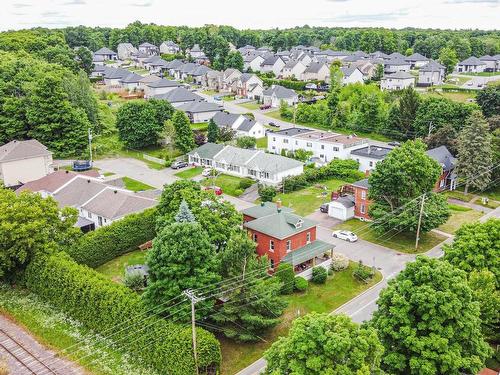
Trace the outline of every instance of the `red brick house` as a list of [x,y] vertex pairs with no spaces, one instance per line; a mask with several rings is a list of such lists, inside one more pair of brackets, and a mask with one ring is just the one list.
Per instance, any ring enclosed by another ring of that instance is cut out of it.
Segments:
[[353,192],[354,202],[354,217],[363,220],[370,220],[368,213],[368,208],[371,202],[368,198],[368,189],[369,187],[368,182],[368,178],[352,183],[351,186]]
[[316,239],[316,222],[296,215],[290,208],[281,207],[281,203],[264,202],[259,205],[243,210],[244,225],[253,241],[257,243],[257,252],[259,256],[268,256],[272,271],[283,261],[292,264],[297,274],[307,278],[311,276],[313,267],[321,265],[326,268],[330,267],[332,253],[334,245]]

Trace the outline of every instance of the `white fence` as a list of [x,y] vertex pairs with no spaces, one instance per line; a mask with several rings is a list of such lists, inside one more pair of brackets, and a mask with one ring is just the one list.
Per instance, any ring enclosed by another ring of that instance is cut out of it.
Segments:
[[143,153],[142,156],[144,159],[149,161],[157,163],[163,165],[165,164],[165,160],[163,159],[157,158]]

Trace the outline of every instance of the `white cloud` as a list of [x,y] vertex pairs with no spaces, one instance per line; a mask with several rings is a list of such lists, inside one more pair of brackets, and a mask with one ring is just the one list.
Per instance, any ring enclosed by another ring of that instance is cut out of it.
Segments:
[[177,25],[200,26],[206,24],[223,24],[243,28],[284,28],[304,25],[319,26],[339,26],[386,27],[399,28],[410,27],[433,28],[468,28],[491,29],[498,28],[499,0],[421,0],[416,4],[414,0],[400,0],[396,3],[389,0],[292,0],[252,0],[251,4],[246,0],[188,0],[180,1],[128,0],[54,0],[3,0],[0,18],[0,30],[40,26],[55,27],[59,25],[77,25],[122,27],[137,20],[146,23],[151,22],[164,25]]

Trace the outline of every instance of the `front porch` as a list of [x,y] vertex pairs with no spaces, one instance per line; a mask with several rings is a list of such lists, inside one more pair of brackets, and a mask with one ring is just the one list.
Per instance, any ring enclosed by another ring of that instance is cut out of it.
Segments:
[[332,255],[335,245],[318,240],[317,240],[287,254],[281,261],[289,263],[294,267],[294,269],[296,276],[301,276],[308,280],[312,278],[312,272],[313,268],[320,266],[327,270],[330,268]]

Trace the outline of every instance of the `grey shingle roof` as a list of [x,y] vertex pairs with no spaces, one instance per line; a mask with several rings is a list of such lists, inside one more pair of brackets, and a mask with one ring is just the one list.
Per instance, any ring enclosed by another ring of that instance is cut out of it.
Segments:
[[296,128],[291,128],[275,131],[272,132],[279,135],[294,136],[300,134],[308,133],[314,131],[311,129],[304,128],[294,127]]
[[150,48],[155,47],[156,49],[156,46],[148,42],[145,42],[141,44],[140,43],[139,47],[146,47]]
[[204,99],[200,96],[183,87],[178,87],[164,94],[155,95],[153,98],[166,100],[171,103],[175,103],[191,101],[199,101]]
[[415,53],[405,58],[408,61],[426,61],[430,60],[428,58],[424,56],[419,53]]
[[270,55],[272,56],[268,56],[262,63],[261,66],[269,65],[273,66],[279,59],[281,59],[280,57],[275,55]]
[[241,131],[246,132],[250,131],[256,123],[256,122],[257,121],[246,118],[238,127],[237,130]]
[[276,85],[272,87],[267,89],[263,92],[263,95],[268,95],[270,96],[274,94],[278,99],[288,99],[297,96],[296,92],[292,89],[289,89],[279,85]]
[[368,178],[367,178],[360,180],[353,183],[351,184],[354,186],[363,188],[368,189],[369,187],[369,182]]
[[266,153],[262,151],[255,151],[259,153],[248,162],[247,161],[246,166],[251,169],[258,169],[262,171],[273,173],[281,171],[285,171],[290,169],[299,167],[303,165],[303,163],[296,160],[278,155]]
[[384,79],[415,79],[415,77],[411,74],[406,72],[400,71],[394,73],[385,75],[381,78]]
[[399,58],[392,58],[390,59],[385,61],[385,65],[394,66],[410,65],[409,64],[409,62],[403,59]]
[[349,77],[354,71],[358,69],[356,66],[351,66],[349,67],[341,67],[341,70],[344,76],[345,77]]
[[488,55],[484,55],[484,56],[479,57],[479,60],[484,61],[498,61],[496,60],[498,59],[493,56]]
[[94,52],[94,55],[116,55],[116,52],[113,51],[106,47],[104,47]]
[[120,80],[123,83],[136,83],[140,82],[143,78],[143,77],[135,73],[132,72]]
[[326,64],[319,62],[312,62],[307,68],[305,71],[305,73],[318,73]]
[[348,196],[344,197],[340,197],[334,200],[333,202],[337,202],[347,208],[354,207],[355,205],[353,198],[351,196]]
[[5,162],[24,159],[42,156],[50,156],[51,152],[45,146],[35,139],[23,141],[14,140],[0,147],[0,162]]
[[203,101],[197,101],[195,102],[191,102],[183,104],[178,107],[178,109],[183,111],[185,112],[196,113],[211,112],[218,111],[222,111],[222,107],[214,103],[210,103]]
[[53,196],[58,203],[60,207],[65,207],[69,206],[74,207],[79,207],[103,190],[108,186],[94,178],[77,176],[76,178],[58,190],[56,192]]
[[147,83],[147,86],[152,88],[171,87],[178,87],[182,85],[178,82],[170,80],[164,79],[160,79],[152,82]]
[[197,154],[200,158],[207,159],[213,159],[225,146],[222,144],[211,143],[207,143],[189,152],[188,155],[193,155]]
[[179,67],[183,65],[184,64],[183,61],[179,60],[180,59],[176,59],[169,62],[167,62],[166,68],[169,69],[174,69]]
[[438,72],[445,68],[445,67],[434,60],[430,60],[429,63],[426,64],[420,68],[420,72],[433,72],[438,71]]
[[400,53],[396,52],[394,52],[387,56],[390,58],[405,59],[406,57]]
[[446,147],[444,145],[427,151],[427,155],[439,163],[444,169],[444,170],[448,171],[454,168],[456,164],[456,160]]
[[232,127],[232,126],[235,122],[241,115],[237,114],[232,114],[224,112],[219,112],[215,114],[215,115],[212,119],[218,127]]
[[480,60],[476,57],[474,56],[472,56],[460,62],[458,65],[468,65],[472,66],[485,65],[486,63]]
[[104,78],[111,79],[120,79],[124,78],[130,74],[131,72],[125,69],[121,68],[109,68],[104,70]]

